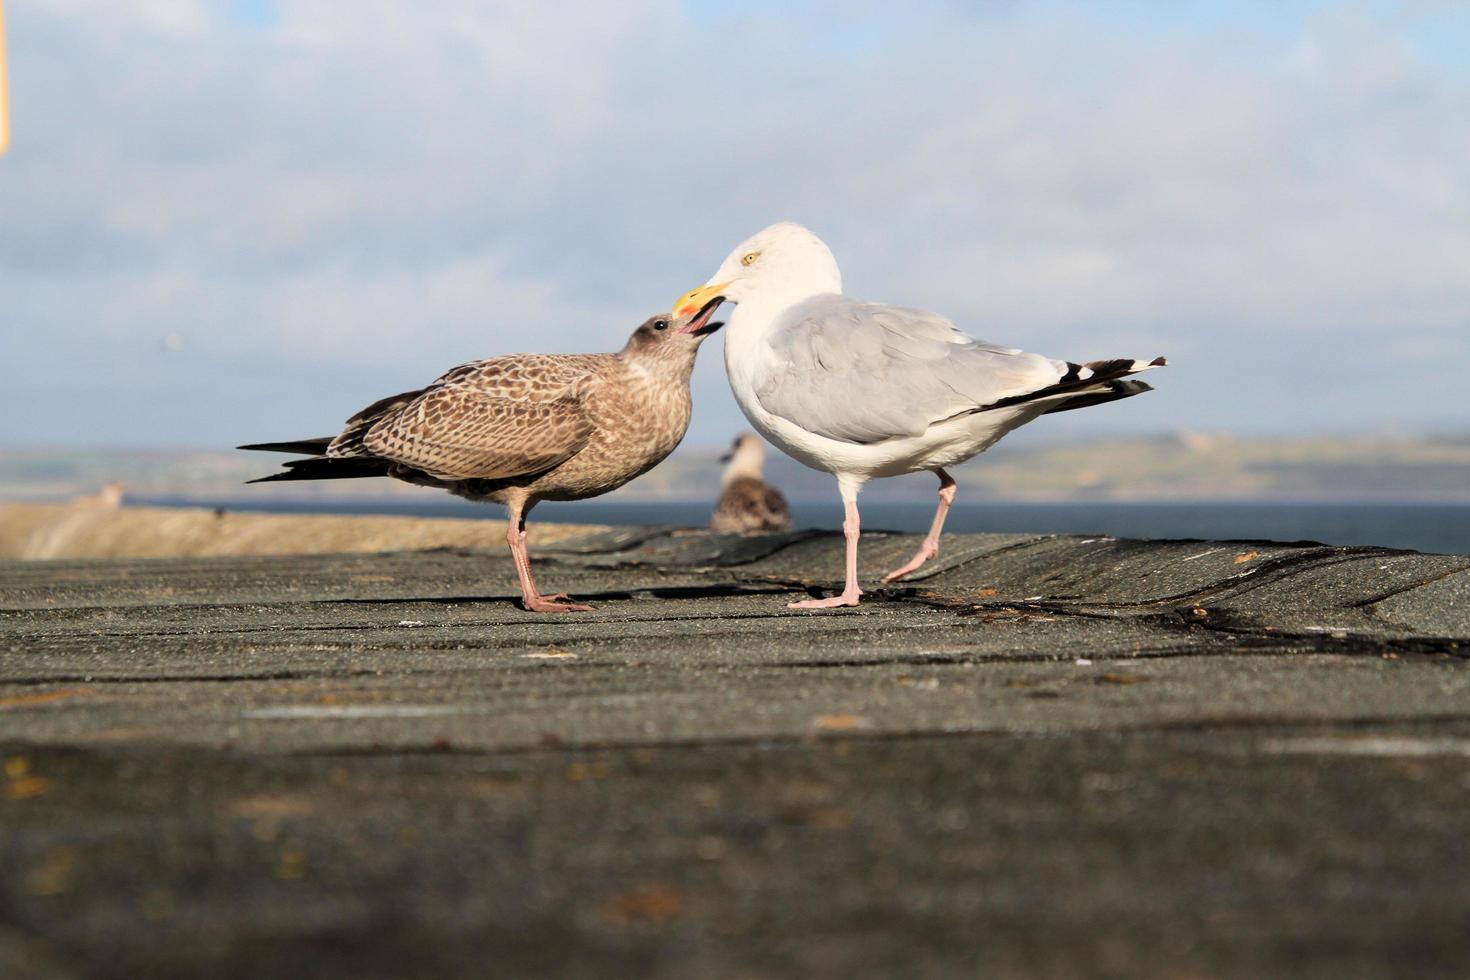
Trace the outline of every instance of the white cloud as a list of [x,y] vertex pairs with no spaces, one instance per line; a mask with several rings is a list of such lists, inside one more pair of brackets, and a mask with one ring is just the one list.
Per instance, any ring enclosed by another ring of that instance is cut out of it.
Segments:
[[[1421,56],[1403,18],[1347,6],[1298,22],[1286,41],[1242,15],[1227,29],[1178,21],[1149,32],[1088,7],[1006,5],[975,16],[957,7],[829,9],[821,15],[712,16],[671,3],[286,2],[259,23],[241,24],[228,5],[50,0],[10,10],[15,145],[0,167],[0,287],[12,305],[0,342],[34,373],[54,372],[80,350],[114,365],[108,413],[67,391],[61,410],[121,420],[155,391],[157,338],[176,333],[190,341],[178,368],[263,385],[273,370],[297,379],[360,376],[406,387],[463,358],[515,348],[613,349],[639,320],[709,273],[737,240],[779,217],[808,222],[834,246],[854,294],[939,308],[980,334],[1066,357],[1184,351],[1207,363],[1225,363],[1223,345],[1285,337],[1323,368],[1302,379],[1293,365],[1260,364],[1262,396],[1243,408],[1224,396],[1233,379],[1200,374],[1185,394],[1150,396],[1155,407],[1115,411],[1098,425],[1311,428],[1353,416],[1348,402],[1325,421],[1318,411],[1350,336],[1354,371],[1377,351],[1396,366],[1470,323],[1470,88],[1464,75]],[[1381,378],[1375,413],[1396,404],[1406,424],[1436,424],[1453,381],[1446,374]],[[740,422],[708,354],[699,374],[697,438],[714,443]],[[217,402],[220,425],[243,426],[262,409]],[[212,441],[206,423],[195,418],[158,438]],[[349,412],[357,390],[336,392]]]
[[140,29],[166,36],[189,36],[204,33],[211,25],[210,5],[196,0],[130,0],[125,5],[105,0],[30,0],[28,6],[39,8],[51,15],[78,23],[84,22],[92,31],[135,30]]

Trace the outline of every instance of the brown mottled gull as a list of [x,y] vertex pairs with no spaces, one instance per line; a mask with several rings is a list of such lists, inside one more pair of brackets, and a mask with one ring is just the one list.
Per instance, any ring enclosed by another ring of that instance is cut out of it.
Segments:
[[723,477],[721,494],[710,522],[711,530],[724,533],[776,532],[790,530],[792,523],[789,507],[783,495],[763,480],[764,443],[752,433],[743,433],[734,440],[731,451],[721,459],[728,464]]
[[689,381],[698,348],[721,324],[709,322],[717,303],[685,317],[657,316],[640,325],[620,353],[583,355],[513,354],[464,364],[450,370],[427,387],[382,399],[350,418],[340,435],[299,441],[245,445],[241,449],[305,454],[308,458],[287,462],[285,471],[252,482],[387,476],[419,485],[446,489],[463,498],[503,503],[509,510],[508,544],[514,560],[526,609],[539,612],[587,611],[592,607],[566,602],[567,595],[540,595],[532,576],[526,545],[525,517],[540,500],[580,500],[614,490],[654,467],[678,445],[687,430],[692,408]]

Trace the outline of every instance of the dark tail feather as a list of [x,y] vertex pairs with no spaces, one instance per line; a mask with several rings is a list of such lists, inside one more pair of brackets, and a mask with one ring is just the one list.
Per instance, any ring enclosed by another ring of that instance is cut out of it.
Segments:
[[302,440],[242,445],[235,448],[242,450],[263,451],[318,456],[324,455],[333,438],[329,436]]
[[303,480],[343,479],[388,476],[391,464],[389,460],[367,457],[350,457],[340,458],[315,457],[287,462],[284,471],[246,482],[251,483]]
[[[981,407],[975,411],[984,411],[1023,403],[1059,399],[1059,405],[1047,412],[1066,410],[1113,400],[1150,390],[1150,386],[1137,382],[1128,382],[1141,386],[1130,390],[1120,391],[1116,386],[1120,377],[1167,365],[1166,358],[1159,357],[1147,362],[1130,359],[1116,359],[1078,364],[1069,362],[1067,372],[1055,383],[1039,390],[1005,398]],[[1075,397],[1063,397],[1075,392]]]
[[1119,380],[1108,383],[1106,390],[1085,392],[1063,400],[1043,414],[1048,414],[1088,407],[1129,397],[1153,390],[1152,386],[1141,381]]

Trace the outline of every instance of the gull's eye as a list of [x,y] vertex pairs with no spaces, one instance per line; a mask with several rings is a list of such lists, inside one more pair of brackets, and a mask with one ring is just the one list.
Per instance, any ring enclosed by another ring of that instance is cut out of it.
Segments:
[[654,320],[653,328],[658,331],[662,331],[668,328],[668,321],[662,319]]
[[759,252],[748,252],[740,260],[742,265],[747,267],[751,265],[759,258],[760,254]]

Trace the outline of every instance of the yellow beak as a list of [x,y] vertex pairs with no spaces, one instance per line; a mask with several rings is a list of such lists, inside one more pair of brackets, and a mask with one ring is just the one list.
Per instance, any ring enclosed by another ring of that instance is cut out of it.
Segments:
[[698,287],[686,293],[677,300],[673,307],[673,313],[677,316],[686,316],[699,310],[712,300],[722,295],[722,291],[730,284],[728,281],[716,284],[708,284]]

